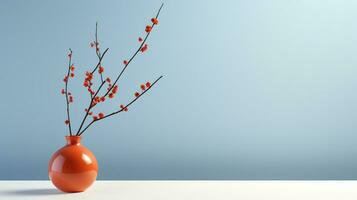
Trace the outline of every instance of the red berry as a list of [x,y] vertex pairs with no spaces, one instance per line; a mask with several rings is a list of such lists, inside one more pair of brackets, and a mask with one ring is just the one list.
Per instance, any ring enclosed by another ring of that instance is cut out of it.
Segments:
[[114,96],[114,94],[113,93],[109,93],[108,97],[111,98],[115,97]]
[[115,85],[112,90],[112,93],[115,93],[113,94],[117,93],[118,89],[118,87],[119,86]]
[[101,66],[100,65],[98,72],[101,74],[104,72],[104,68]]
[[148,45],[146,43],[140,50],[141,52],[145,52],[148,48]]
[[134,96],[135,94],[135,97],[139,97],[140,96],[139,92],[135,92]]
[[159,19],[153,18],[152,17],[151,22],[156,25],[156,23],[157,25],[159,21],[157,20]]
[[123,106],[125,105],[120,105],[120,108],[124,111],[128,111],[127,107]]
[[146,82],[145,86],[146,84],[146,87],[150,88],[148,87],[151,87],[151,83],[150,82]]
[[93,116],[93,120],[95,121],[99,119],[98,118],[97,116]]
[[138,39],[139,42],[142,42],[143,40],[140,36]]
[[69,120],[65,120],[65,124],[68,125],[69,124]]
[[99,103],[100,101],[100,97],[96,96],[94,100],[95,103]]
[[91,81],[93,78],[93,74],[87,71],[85,74],[86,76],[85,80],[87,81]]
[[145,29],[145,32],[149,33],[152,29],[152,27],[148,25],[147,25]]
[[70,73],[70,77],[74,78],[73,77],[76,75],[74,73]]
[[71,71],[73,72],[75,69],[76,68],[72,65],[70,68]]
[[61,89],[61,94],[65,94],[65,90],[63,89]]
[[104,117],[104,113],[100,113],[98,114],[99,118],[103,118]]
[[143,84],[140,86],[142,90],[145,90],[146,88],[144,84]]
[[111,81],[112,80],[108,77],[107,79],[106,77],[106,82],[110,83]]
[[100,101],[103,102],[105,101],[105,97],[103,95],[101,98],[100,96]]
[[123,62],[124,65],[127,65],[128,63],[127,59],[126,61],[125,59]]

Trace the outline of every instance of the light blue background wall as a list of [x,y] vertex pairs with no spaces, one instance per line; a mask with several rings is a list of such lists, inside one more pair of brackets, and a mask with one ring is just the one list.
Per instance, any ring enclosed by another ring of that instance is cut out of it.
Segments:
[[[158,28],[154,30],[149,41],[150,48],[147,54],[141,55],[133,62],[120,83],[120,97],[113,101],[114,105],[102,106],[99,110],[108,112],[121,103],[128,101],[141,82],[154,79],[161,74],[165,76],[153,90],[130,108],[130,112],[100,122],[84,135],[82,142],[96,154],[100,167],[99,179],[357,179],[357,97],[356,93],[357,77],[357,0],[334,0],[209,1],[176,1],[166,0]],[[160,5],[160,1],[2,1],[0,3],[0,83],[1,87],[0,110],[0,179],[47,179],[47,163],[52,153],[63,145],[67,130],[63,122],[65,118],[65,101],[59,92],[63,85],[62,78],[66,70],[67,48],[72,47],[74,61],[77,67],[75,86],[74,123],[78,123],[83,114],[83,106],[87,104],[88,96],[81,85],[84,71],[97,62],[94,53],[88,46],[93,37],[95,22],[99,21],[99,35],[102,46],[111,48],[104,61],[107,74],[114,74],[121,70],[123,59],[129,57],[138,44],[136,40]]]

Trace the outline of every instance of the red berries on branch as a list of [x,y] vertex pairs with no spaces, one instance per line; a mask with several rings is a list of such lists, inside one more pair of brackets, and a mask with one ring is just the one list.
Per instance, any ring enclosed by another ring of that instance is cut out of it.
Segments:
[[85,74],[86,78],[84,79],[87,81],[91,81],[93,78],[93,74],[87,71]]
[[[150,31],[151,33],[152,27],[153,26],[148,25],[147,25],[145,29],[145,32],[149,33]],[[156,23],[157,25],[159,21],[155,18],[153,18],[152,17],[151,22],[156,25]]]
[[[151,83],[149,82],[144,83],[146,84],[141,84],[140,87],[142,91],[143,89],[143,91],[147,90],[151,87]],[[136,98],[140,96],[140,93],[139,92],[135,92],[134,95]]]
[[102,102],[101,101],[100,97],[98,96],[97,96],[93,99],[93,103],[94,105],[92,107],[98,103]]
[[93,79],[93,75],[92,73],[87,71],[85,74],[85,79],[83,83],[83,86],[87,88],[88,92],[92,95],[94,95],[94,92],[91,87],[94,84],[90,81]]
[[123,105],[120,105],[121,110],[125,111],[126,113],[128,110],[128,108]]
[[[75,68],[73,65],[69,67],[69,73],[71,70],[71,74],[70,72],[68,77],[67,75],[65,76],[64,76],[63,80],[66,84],[68,82],[68,78],[71,77],[72,78],[76,75],[72,72],[74,72]],[[68,54],[71,55],[73,54]]]
[[115,85],[112,90],[112,93],[116,94],[118,90],[118,86],[116,85]]
[[[137,37],[140,44],[133,55],[128,59],[123,60],[122,63],[125,65],[122,70],[115,79],[114,83],[109,77],[102,77],[105,70],[102,64],[102,60],[108,49],[107,49],[102,53],[100,52],[100,48],[97,36],[97,25],[96,23],[95,40],[89,43],[90,48],[95,48],[96,54],[98,58],[98,63],[94,67],[93,71],[87,71],[84,78],[83,85],[88,91],[90,94],[90,101],[88,106],[85,110],[85,115],[75,135],[80,136],[96,121],[113,115],[118,113],[122,111],[128,111],[128,107],[136,101],[140,97],[150,89],[152,85],[148,82],[140,84],[140,90],[134,93],[135,98],[133,98],[127,105],[120,104],[120,110],[105,115],[102,111],[97,114],[93,114],[92,109],[99,103],[106,102],[107,98],[112,99],[118,94],[119,88],[117,83],[123,73],[127,68],[131,61],[136,57],[138,53],[145,53],[148,49],[148,45],[146,41],[150,34],[153,29],[153,27],[159,23],[157,18],[160,12],[163,5],[162,4],[157,13],[155,18],[151,18],[151,24],[145,26],[145,30],[146,34],[145,37]],[[70,116],[69,109],[69,105],[74,102],[74,98],[68,90],[68,83],[69,79],[75,77],[75,71],[76,67],[72,63],[72,53],[71,48],[68,55],[69,61],[68,70],[66,76],[64,76],[63,80],[65,83],[65,87],[61,90],[61,94],[66,95],[67,107],[67,119],[65,120],[65,124],[68,125],[70,135],[72,135]],[[94,80],[94,74],[97,69],[100,76],[100,85],[93,88],[93,83],[97,83]],[[88,116],[92,117],[93,121],[88,124],[86,120]],[[154,84],[163,77],[161,76],[152,84]]]
[[105,117],[104,112],[103,114],[102,112],[98,114],[98,116],[93,115],[92,117],[94,122],[95,121],[101,119]]
[[111,91],[108,95],[109,98],[114,98],[115,95],[118,91],[118,87],[116,84],[113,88],[112,86],[112,90],[111,87],[111,83],[108,89],[109,91],[111,89]]
[[92,115],[94,113],[92,112],[88,112],[88,111],[87,107],[84,111],[87,112],[89,113],[88,114],[88,115]]

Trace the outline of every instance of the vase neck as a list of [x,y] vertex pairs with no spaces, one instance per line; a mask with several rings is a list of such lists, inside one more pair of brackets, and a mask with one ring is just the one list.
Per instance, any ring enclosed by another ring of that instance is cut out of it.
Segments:
[[80,141],[81,137],[79,136],[65,136],[67,143],[67,145],[80,145]]

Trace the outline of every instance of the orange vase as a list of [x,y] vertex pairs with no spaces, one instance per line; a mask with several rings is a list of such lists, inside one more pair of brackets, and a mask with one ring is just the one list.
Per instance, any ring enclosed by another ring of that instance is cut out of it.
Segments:
[[60,190],[66,192],[81,192],[85,190],[96,180],[98,169],[97,161],[95,157],[92,152],[80,144],[81,136],[66,136],[67,144],[63,147],[53,154],[49,162],[49,177],[53,184]]

